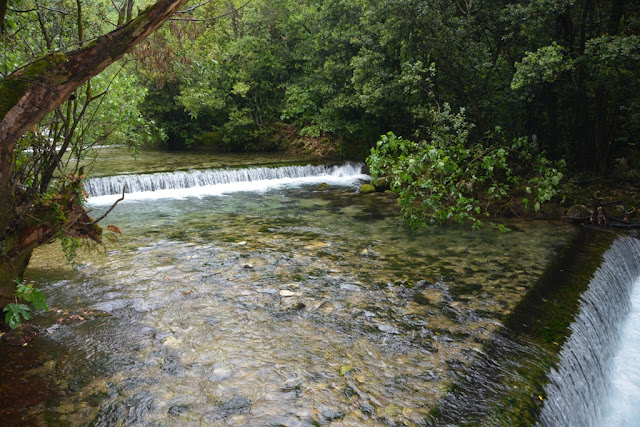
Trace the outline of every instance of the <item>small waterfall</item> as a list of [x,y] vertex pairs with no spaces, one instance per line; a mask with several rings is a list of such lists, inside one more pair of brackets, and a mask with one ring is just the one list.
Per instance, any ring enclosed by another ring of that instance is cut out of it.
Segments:
[[640,275],[640,240],[632,237],[623,237],[616,240],[603,256],[604,261],[595,273],[587,289],[581,297],[580,310],[571,328],[571,334],[560,353],[560,362],[557,369],[553,369],[549,376],[550,382],[545,389],[547,399],[540,415],[540,424],[544,426],[596,426],[601,425],[608,409],[612,388],[613,360],[621,346],[622,329],[632,310],[631,296]]
[[[223,192],[261,190],[272,186],[293,181],[310,182],[334,181],[348,183],[358,179],[368,179],[367,175],[362,174],[363,163],[347,163],[339,166],[315,165],[297,166],[289,166],[273,168],[265,167],[256,167],[240,169],[216,169],[181,171],[146,174],[131,174],[89,179],[85,182],[85,188],[91,199],[102,198],[121,194],[124,187],[128,195],[137,193],[158,192],[154,197],[178,197],[186,195],[219,194]],[[182,190],[177,192],[169,190]]]

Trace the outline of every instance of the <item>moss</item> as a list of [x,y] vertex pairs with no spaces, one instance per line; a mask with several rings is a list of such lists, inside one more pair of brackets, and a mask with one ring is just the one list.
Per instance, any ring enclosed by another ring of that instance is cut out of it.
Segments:
[[64,64],[68,58],[64,53],[56,52],[48,55],[40,59],[29,65],[24,69],[13,74],[0,81],[0,117],[4,117],[10,109],[14,106],[33,84],[34,81],[43,82],[51,82],[57,84],[65,83],[66,75],[60,69],[60,65]]
[[10,110],[26,92],[30,85],[26,80],[11,76],[0,81],[0,117],[5,117]]

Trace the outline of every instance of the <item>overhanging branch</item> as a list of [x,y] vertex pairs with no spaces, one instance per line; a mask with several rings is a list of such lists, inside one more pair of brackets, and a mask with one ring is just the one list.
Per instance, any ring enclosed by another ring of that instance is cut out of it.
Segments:
[[91,226],[96,224],[107,216],[116,206],[120,201],[124,200],[125,196],[125,194],[126,186],[123,186],[123,190],[121,198],[115,201],[113,205],[101,216],[97,219],[89,223],[82,223],[82,224],[87,226]]

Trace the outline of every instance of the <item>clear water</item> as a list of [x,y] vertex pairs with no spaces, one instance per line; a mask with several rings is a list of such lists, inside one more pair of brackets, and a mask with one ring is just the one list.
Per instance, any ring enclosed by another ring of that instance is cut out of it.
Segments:
[[[28,275],[43,287],[54,310],[35,319],[49,334],[35,344],[50,358],[37,373],[53,380],[59,395],[30,410],[29,418],[81,425],[336,425],[419,424],[482,347],[573,232],[564,223],[510,222],[513,232],[475,231],[452,226],[413,231],[403,225],[394,200],[385,196],[357,194],[358,178],[350,182],[334,183],[329,190],[318,190],[318,184],[290,183],[267,189],[195,197],[130,199],[117,206],[106,223],[116,224],[124,233],[106,252],[81,253],[75,272],[62,265],[56,245],[37,252]],[[96,215],[106,207],[95,203]]]

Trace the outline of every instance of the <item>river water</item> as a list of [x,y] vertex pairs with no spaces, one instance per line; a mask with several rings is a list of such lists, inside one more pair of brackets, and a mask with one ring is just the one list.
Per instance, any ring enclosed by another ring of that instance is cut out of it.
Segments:
[[[546,264],[571,237],[574,229],[560,222],[509,222],[512,233],[447,226],[412,231],[403,224],[393,197],[358,194],[357,189],[366,178],[355,165],[349,165],[351,172],[308,179],[299,178],[217,191],[170,190],[161,196],[126,197],[103,223],[118,225],[123,234],[103,252],[80,252],[75,270],[63,265],[56,245],[35,254],[28,276],[46,292],[52,312],[38,315],[34,322],[47,331],[34,345],[44,356],[42,366],[30,373],[51,380],[56,391],[53,397],[29,410],[24,418],[35,422],[77,425],[341,425],[420,424],[543,271]],[[225,167],[224,159],[199,163],[191,156],[189,168]],[[97,216],[111,199],[88,199]],[[281,163],[274,158],[259,160],[244,160],[253,165]],[[118,163],[119,171],[140,171],[139,167]],[[143,170],[167,170],[152,161]],[[101,163],[102,172],[118,169]],[[330,188],[318,188],[325,181]]]

